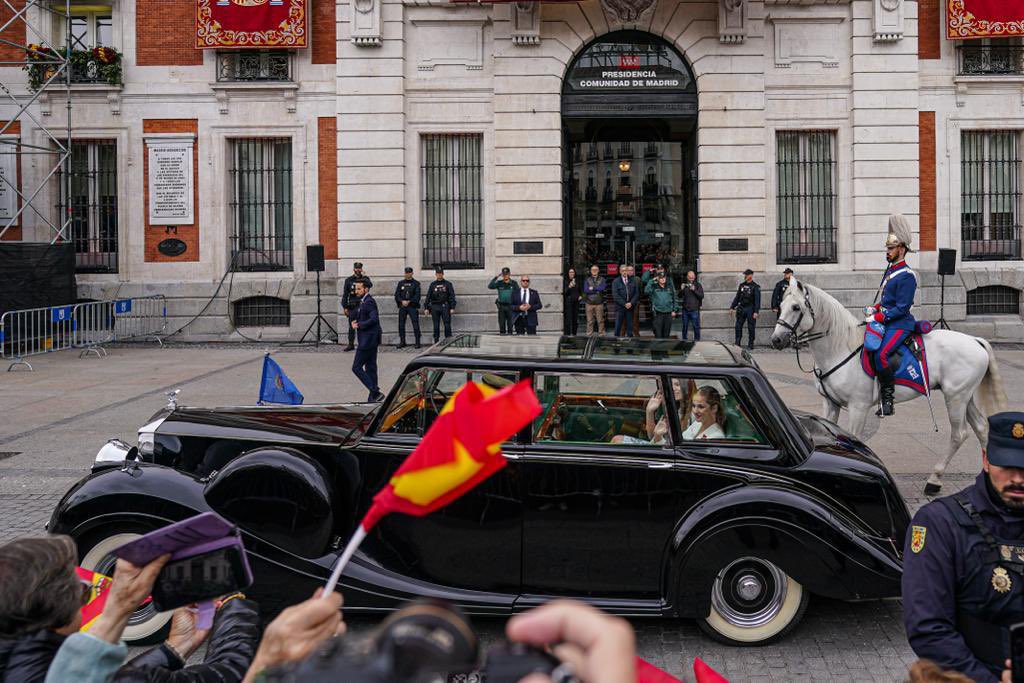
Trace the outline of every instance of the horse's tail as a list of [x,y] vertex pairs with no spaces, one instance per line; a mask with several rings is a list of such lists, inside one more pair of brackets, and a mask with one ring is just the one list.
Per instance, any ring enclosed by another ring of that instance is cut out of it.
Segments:
[[987,417],[1007,410],[1007,398],[1004,388],[1003,381],[998,366],[993,349],[987,340],[980,338],[975,338],[978,343],[985,349],[988,355],[988,367],[975,395],[979,402],[979,407]]

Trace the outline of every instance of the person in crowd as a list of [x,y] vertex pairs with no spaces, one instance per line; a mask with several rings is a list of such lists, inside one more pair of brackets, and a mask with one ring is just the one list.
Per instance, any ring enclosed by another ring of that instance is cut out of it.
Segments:
[[499,276],[495,276],[488,285],[489,289],[497,290],[497,295],[495,302],[497,310],[499,334],[504,335],[513,334],[513,320],[515,316],[512,301],[512,292],[515,288],[515,284],[511,279],[509,267],[503,267]]
[[564,332],[568,335],[575,336],[578,332],[578,323],[580,304],[582,298],[582,291],[581,282],[578,280],[575,268],[571,267],[567,270],[563,291],[563,308],[565,319]]
[[783,270],[783,278],[776,283],[773,290],[771,301],[771,309],[778,317],[781,303],[789,287],[793,274],[793,270],[788,267]]
[[421,348],[421,331],[419,319],[419,310],[421,298],[421,289],[420,284],[413,276],[413,267],[404,267],[404,278],[397,284],[394,297],[398,308],[398,327],[400,342],[396,348],[406,348],[406,325],[407,319],[411,319],[415,341],[415,349]]
[[749,268],[744,271],[744,279],[738,287],[730,308],[735,317],[735,345],[741,346],[743,326],[746,322],[748,333],[748,349],[754,349],[756,321],[759,313],[761,293],[760,286],[753,280],[754,272]]
[[674,288],[669,281],[666,272],[662,269],[653,279],[649,279],[644,291],[650,299],[653,315],[653,331],[656,338],[670,338],[673,319],[676,317],[678,305]]
[[351,323],[354,319],[359,300],[355,287],[357,283],[362,283],[368,287],[372,287],[372,282],[363,270],[363,264],[356,261],[353,265],[353,274],[345,279],[341,293],[343,314],[348,318],[349,325],[348,334],[348,344],[343,351],[353,351],[356,339],[355,328],[351,327]]
[[682,309],[682,340],[686,341],[688,337],[688,328],[692,324],[694,331],[694,340],[699,342],[701,337],[700,324],[700,312],[704,295],[703,287],[697,279],[695,271],[689,270],[681,289]]
[[652,282],[656,281],[658,277],[665,275],[668,286],[674,290],[674,283],[671,277],[668,273],[667,269],[664,263],[657,263],[650,269],[645,272],[642,277],[642,286],[645,291],[648,285]]
[[1024,620],[1024,412],[1003,412],[988,417],[989,433],[986,448],[982,450],[982,470],[975,482],[958,493],[929,502],[915,514],[905,540],[902,583],[904,619],[909,644],[919,657],[931,660],[944,669],[953,669],[980,683],[993,683],[1008,672],[1008,626]]
[[613,282],[612,291],[616,314],[615,325],[615,336],[633,336],[632,327],[632,312],[639,304],[639,292],[634,278],[630,277],[628,264],[622,263],[619,269],[619,275]]
[[527,274],[520,277],[520,287],[512,291],[512,307],[515,312],[514,327],[516,335],[536,335],[538,324],[537,312],[543,307],[538,291],[530,288],[530,279]]
[[699,388],[693,398],[691,404],[692,423],[683,431],[682,440],[697,440],[722,439],[726,438],[724,429],[725,415],[720,394],[716,388],[706,385]]
[[336,590],[321,600],[322,589],[317,589],[312,598],[282,611],[268,626],[259,645],[254,659],[242,683],[255,683],[267,669],[303,660],[311,654],[327,639],[345,634],[346,626],[341,616],[342,596]]
[[455,313],[456,303],[454,286],[444,278],[444,269],[438,265],[435,269],[435,280],[428,289],[426,301],[430,308],[433,327],[433,337],[434,343],[438,343],[440,336],[440,324],[444,323],[444,336],[447,340],[452,336],[451,323],[451,316]]
[[383,400],[385,396],[380,390],[378,384],[377,357],[381,336],[377,304],[369,292],[369,287],[361,282],[356,282],[356,291],[359,301],[354,318],[351,325],[358,335],[359,346],[353,361],[352,371],[369,392],[367,400],[371,402]]
[[586,335],[596,333],[600,335],[604,335],[605,323],[605,313],[604,294],[606,287],[606,282],[600,274],[600,268],[593,264],[590,268],[590,274],[583,283],[583,292],[586,322]]
[[637,301],[630,310],[632,314],[631,318],[632,336],[639,336],[639,324],[641,309],[639,297],[642,292],[642,285],[640,280],[636,275],[635,266],[631,265],[628,268],[628,275],[631,282],[637,290]]

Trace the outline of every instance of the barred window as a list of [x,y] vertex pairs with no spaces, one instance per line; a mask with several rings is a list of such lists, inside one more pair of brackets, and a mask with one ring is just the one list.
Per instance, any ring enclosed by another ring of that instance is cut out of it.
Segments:
[[1011,130],[998,131],[963,131],[961,142],[961,212],[962,252],[964,260],[1021,260],[1020,185],[1020,132]]
[[253,296],[238,300],[233,303],[233,318],[235,327],[288,327],[290,323],[290,302],[285,299],[267,296]]
[[1024,50],[1018,38],[985,38],[962,41],[957,47],[960,75],[1008,75],[1024,73]]
[[837,262],[836,227],[836,131],[819,130],[815,131],[777,131],[777,259],[779,263],[833,263]]
[[232,267],[237,271],[291,271],[293,264],[292,182],[291,140],[287,138],[251,138],[230,140],[231,219],[232,223],[230,238]]
[[449,269],[471,269],[484,267],[481,134],[432,134],[422,136],[422,168],[423,268],[440,265]]
[[998,315],[1002,314],[1015,315],[1020,315],[1020,291],[1011,287],[1000,285],[977,287],[967,292],[967,315]]
[[116,141],[95,141],[71,142],[70,157],[57,172],[56,179],[59,188],[56,225],[62,225],[70,212],[70,226],[66,234],[73,243],[76,254],[76,271],[83,273],[116,273],[118,269],[118,207],[117,184],[117,150]]

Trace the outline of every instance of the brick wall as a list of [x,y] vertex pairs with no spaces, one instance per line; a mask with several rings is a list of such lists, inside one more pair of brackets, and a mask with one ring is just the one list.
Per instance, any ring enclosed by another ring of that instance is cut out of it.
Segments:
[[192,0],[136,0],[136,33],[137,47],[136,64],[140,66],[163,66],[176,65],[180,66],[203,65],[203,52],[195,48],[195,39],[196,3]]
[[[19,44],[26,44],[26,23],[19,18],[9,26],[6,31],[0,33],[0,38]],[[24,51],[13,46],[0,43],[0,61],[15,61],[24,59],[25,55]],[[6,3],[0,2],[0,26],[4,25],[14,14]],[[11,5],[19,10],[24,6],[24,0],[9,0]]]
[[325,259],[333,260],[338,258],[338,196],[337,173],[337,117],[319,117],[318,122],[318,196],[319,240],[324,245]]
[[311,60],[315,64],[334,64],[336,60],[337,34],[336,23],[336,14],[337,10],[335,0],[309,0],[310,4],[308,9],[312,44]]
[[[150,226],[149,218],[148,146],[144,147],[143,160],[144,191],[143,220],[145,234],[144,245],[145,262],[192,262],[200,260],[199,230],[199,169],[198,138],[193,146],[193,172],[195,223],[191,225],[167,226]],[[144,119],[143,124],[143,134],[170,133],[189,133],[198,135],[198,119]],[[159,252],[158,246],[162,240],[176,238],[185,242],[187,250],[179,256],[168,256]]]
[[936,168],[935,111],[920,111],[919,116],[919,171],[920,193],[919,198],[920,228],[919,251],[934,251],[936,247]]
[[940,59],[940,46],[941,36],[944,32],[942,26],[943,6],[946,0],[918,0],[918,59]]
[[[3,235],[0,240],[7,241],[21,241],[22,237],[21,219],[19,218]],[[20,153],[16,160],[16,186],[20,191],[22,188],[22,158]],[[14,121],[12,125],[5,131],[5,135],[21,136],[21,121]],[[0,121],[0,131],[8,124],[8,121]],[[19,197],[17,205],[20,209],[22,205],[22,201]],[[0,230],[6,223],[6,219],[0,222]],[[5,146],[3,152],[9,152],[10,148]]]

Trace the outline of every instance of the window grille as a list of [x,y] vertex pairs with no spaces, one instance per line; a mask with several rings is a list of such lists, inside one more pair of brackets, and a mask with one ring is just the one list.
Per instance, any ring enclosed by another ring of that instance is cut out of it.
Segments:
[[976,288],[967,292],[967,315],[1000,315],[1004,314],[1015,315],[1020,315],[1020,291],[1011,287],[1000,285],[995,285]]
[[471,269],[484,267],[481,134],[441,134],[422,136],[422,168],[423,268],[440,265],[450,269]]
[[232,268],[237,271],[291,271],[293,266],[292,176],[291,140],[287,138],[248,138],[230,140],[231,219],[232,223],[230,239]]
[[777,258],[779,263],[833,263],[837,262],[836,227],[836,131],[819,130],[815,131],[777,131]]
[[965,41],[957,47],[959,67],[959,75],[1012,75],[1024,73],[1024,48],[1017,39],[1002,38],[985,39]]
[[292,62],[291,53],[283,50],[266,50],[248,51],[221,51],[217,53],[217,82],[293,81],[291,66]]
[[963,131],[961,142],[961,210],[962,254],[964,260],[1021,260],[1020,185],[1020,131],[999,131]]
[[[73,242],[76,255],[76,271],[82,273],[118,273],[118,203],[117,180],[117,147],[115,141],[84,141],[71,143],[69,158],[55,174],[58,188],[57,225],[63,225],[70,211],[70,225],[66,235]],[[70,182],[70,198],[67,192]]]
[[233,302],[233,318],[235,327],[288,327],[290,323],[290,301],[276,297],[262,296],[252,296]]

